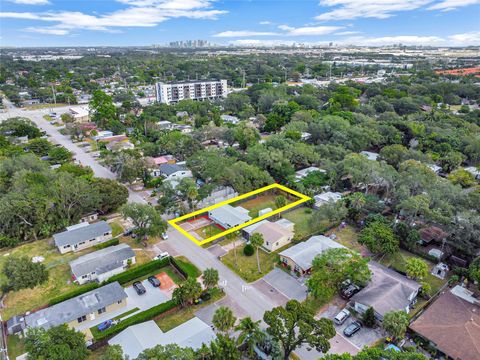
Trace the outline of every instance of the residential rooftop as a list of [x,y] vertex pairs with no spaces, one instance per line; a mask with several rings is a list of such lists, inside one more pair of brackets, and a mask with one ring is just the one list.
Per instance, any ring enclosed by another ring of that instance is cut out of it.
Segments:
[[60,247],[67,245],[72,245],[77,244],[81,242],[90,240],[107,233],[111,232],[112,230],[110,226],[106,221],[100,221],[95,223],[89,224],[87,223],[77,224],[78,226],[69,227],[66,231],[59,233],[53,235],[55,246]]
[[134,257],[135,253],[128,244],[120,244],[115,246],[111,246],[85,255],[79,257],[69,263],[73,274],[78,277],[94,272],[99,275],[122,266],[124,260]]
[[127,295],[121,285],[117,281],[106,285],[83,294],[39,311],[26,315],[25,320],[27,327],[41,327],[45,329],[68,323],[83,316],[97,311],[102,308],[126,299]]

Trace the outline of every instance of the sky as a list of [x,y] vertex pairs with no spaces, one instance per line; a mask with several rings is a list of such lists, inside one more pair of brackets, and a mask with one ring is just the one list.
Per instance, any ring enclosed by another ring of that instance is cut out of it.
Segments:
[[326,44],[330,42],[341,45],[372,45],[376,46],[402,43],[408,45],[455,46],[480,45],[480,0],[257,0],[227,0],[223,1],[207,0],[0,0],[0,46],[141,46],[167,43],[172,41],[202,39],[216,44],[233,45],[268,45],[302,43],[313,44]]

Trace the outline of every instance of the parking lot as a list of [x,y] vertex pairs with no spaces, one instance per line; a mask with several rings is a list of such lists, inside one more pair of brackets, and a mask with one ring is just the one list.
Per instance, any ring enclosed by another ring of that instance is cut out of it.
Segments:
[[254,283],[253,286],[275,300],[281,306],[289,300],[295,299],[299,301],[305,300],[307,295],[307,288],[301,280],[295,278],[279,268],[275,268],[261,279]]
[[158,288],[153,287],[147,280],[143,280],[142,283],[146,290],[146,294],[138,295],[132,285],[124,289],[128,296],[127,303],[128,308],[132,309],[137,307],[142,311],[148,309],[161,303],[166,302],[170,298],[167,293]]
[[[378,340],[386,336],[386,335],[380,327],[374,328],[363,327],[356,333],[352,337],[347,337],[343,334],[343,330],[356,319],[352,315],[341,325],[335,325],[336,331],[338,336],[342,337],[349,342],[360,349],[366,346],[370,346]],[[326,310],[317,316],[318,318],[325,317],[333,320],[336,315],[344,308],[343,304],[341,300],[337,301],[338,302],[333,301],[327,308]]]

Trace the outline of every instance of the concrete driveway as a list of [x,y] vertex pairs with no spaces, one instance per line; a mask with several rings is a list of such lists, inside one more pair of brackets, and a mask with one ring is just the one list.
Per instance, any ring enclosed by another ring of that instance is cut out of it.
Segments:
[[166,293],[159,289],[152,286],[147,280],[143,280],[142,283],[146,290],[146,294],[138,295],[132,285],[124,289],[128,296],[127,302],[129,307],[133,308],[138,307],[141,311],[146,310],[161,303],[166,302],[169,298]]
[[305,300],[307,295],[307,287],[300,281],[279,268],[274,268],[271,272],[264,276],[261,280],[258,281],[253,285],[261,291],[269,295],[269,296],[276,295],[277,292],[288,300],[297,299],[295,300],[301,301]]

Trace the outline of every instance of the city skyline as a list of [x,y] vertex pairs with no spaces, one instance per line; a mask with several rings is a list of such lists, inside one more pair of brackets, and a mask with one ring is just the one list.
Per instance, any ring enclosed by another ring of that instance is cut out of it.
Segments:
[[273,2],[269,1],[151,0],[109,0],[98,2],[74,2],[51,0],[9,0],[3,2],[0,15],[2,19],[0,45],[5,46],[141,46],[197,39],[223,45],[290,45],[297,43],[320,45],[329,43],[379,46],[392,44],[446,46],[480,45],[480,30],[478,24],[480,9],[479,0],[410,0],[399,2],[389,0],[359,1],[348,0],[294,1]]

